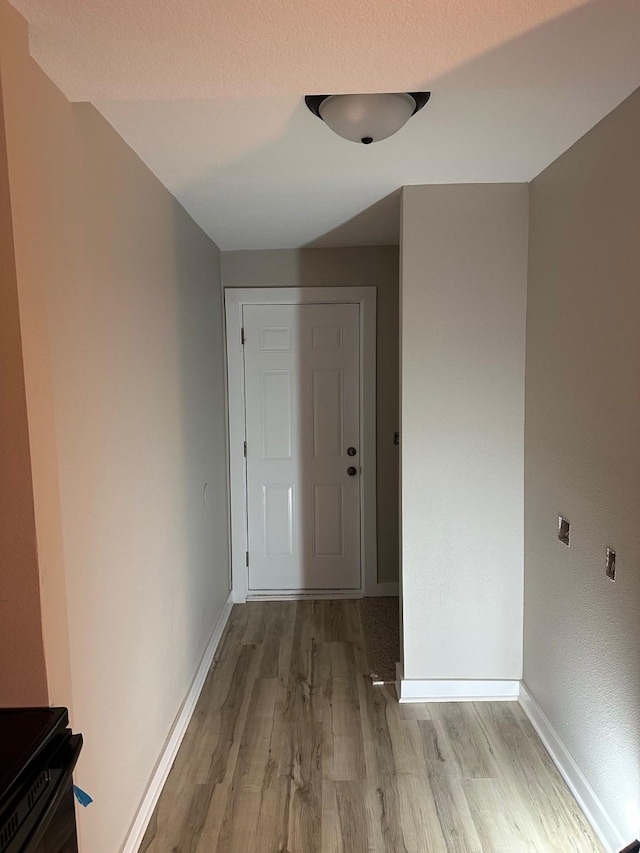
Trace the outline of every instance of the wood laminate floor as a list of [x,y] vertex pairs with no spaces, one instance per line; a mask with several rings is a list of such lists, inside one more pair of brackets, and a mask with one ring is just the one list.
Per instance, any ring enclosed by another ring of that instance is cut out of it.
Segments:
[[258,602],[235,606],[193,717],[140,849],[143,853],[441,853],[602,853],[602,848],[517,703],[479,703],[398,705],[393,689],[372,686],[365,657],[359,601]]

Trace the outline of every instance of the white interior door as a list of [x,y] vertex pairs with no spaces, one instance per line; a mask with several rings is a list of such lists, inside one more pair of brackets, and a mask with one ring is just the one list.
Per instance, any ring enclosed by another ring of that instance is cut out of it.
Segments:
[[360,429],[359,304],[306,304],[302,305],[245,305],[243,311],[247,461],[246,468],[249,565],[248,581],[249,591],[293,591],[360,588]]

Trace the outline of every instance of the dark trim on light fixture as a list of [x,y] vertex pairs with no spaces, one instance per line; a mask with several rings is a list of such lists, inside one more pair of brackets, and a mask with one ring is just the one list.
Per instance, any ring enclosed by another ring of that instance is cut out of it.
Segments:
[[322,102],[329,96],[327,95],[306,95],[305,98],[305,102],[309,110],[316,116],[321,119],[319,108]]
[[[313,114],[322,120],[322,117],[319,111],[321,104],[331,95],[305,95],[305,101],[306,105]],[[414,115],[425,106],[431,96],[431,92],[408,92],[402,94],[409,94],[414,100],[416,105],[412,115]]]

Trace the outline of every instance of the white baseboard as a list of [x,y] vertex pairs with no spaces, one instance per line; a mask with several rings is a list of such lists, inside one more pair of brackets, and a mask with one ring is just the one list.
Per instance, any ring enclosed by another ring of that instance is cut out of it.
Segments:
[[595,792],[574,760],[550,722],[524,684],[521,683],[520,704],[548,752],[551,758],[573,794],[580,807],[594,830],[609,853],[614,853],[624,846],[624,838],[615,826]]
[[246,597],[246,602],[257,601],[317,600],[360,599],[364,596],[361,590],[354,590],[350,591],[340,590],[314,590],[297,592],[284,590],[276,590],[267,592],[249,592]]
[[245,598],[235,600],[237,604],[245,601],[269,601],[298,600],[347,599],[356,599],[366,597],[397,597],[399,593],[399,583],[385,583],[367,587],[366,592],[360,590],[326,590],[292,591],[288,590],[248,591]]
[[121,853],[137,853],[177,753],[190,721],[233,606],[233,598],[231,593],[217,621],[189,691],[178,714],[153,772],[131,828],[121,849]]
[[480,701],[517,701],[521,684],[518,680],[472,680],[450,679],[407,679],[403,677],[398,665],[397,672],[397,690],[400,703]]

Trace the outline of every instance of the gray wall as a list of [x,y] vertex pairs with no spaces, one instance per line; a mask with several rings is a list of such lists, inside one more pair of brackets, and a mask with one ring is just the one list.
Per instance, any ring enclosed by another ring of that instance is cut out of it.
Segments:
[[240,251],[222,253],[222,274],[224,287],[268,287],[375,286],[377,290],[377,454],[378,544],[378,579],[380,583],[398,582],[398,448],[393,446],[393,434],[399,423],[398,380],[398,247],[321,248],[317,249]]
[[[71,706],[73,726],[86,737],[75,778],[95,798],[92,807],[79,813],[81,848],[86,853],[115,853],[121,846],[228,595],[228,522],[222,307],[218,249],[91,104],[71,105],[29,56],[26,22],[4,0],[0,0],[0,50],[6,141],[32,471],[49,702]],[[207,505],[203,500],[203,482],[209,483]]]
[[528,190],[525,184],[405,186],[402,201],[401,354],[402,388],[402,574],[404,637],[404,677],[411,679],[520,679],[522,662],[524,383]]
[[25,389],[10,196],[1,83],[0,77],[0,516],[0,706],[46,705],[48,698],[40,608],[40,592]]
[[[640,94],[639,90],[531,183],[530,247],[526,377],[525,682],[626,839],[640,833]],[[619,573],[615,585],[604,576],[605,546],[616,547]],[[561,513],[571,521],[571,545],[568,549],[556,540],[557,515]]]

